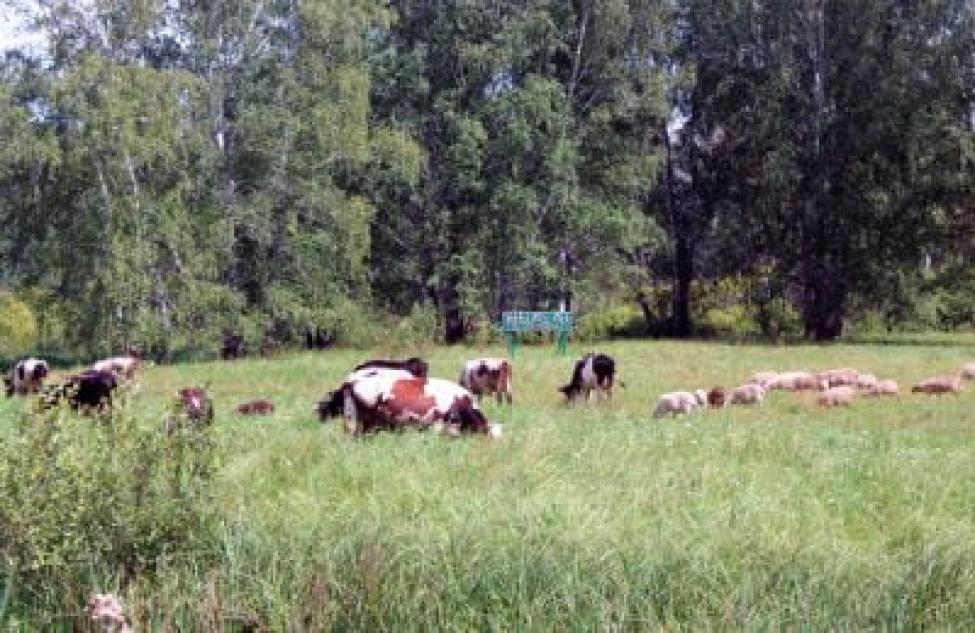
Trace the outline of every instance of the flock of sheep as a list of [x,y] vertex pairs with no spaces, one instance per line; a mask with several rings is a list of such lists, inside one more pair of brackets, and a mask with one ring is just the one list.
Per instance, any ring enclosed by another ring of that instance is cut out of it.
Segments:
[[[794,392],[812,392],[816,394],[816,403],[822,407],[848,406],[858,396],[866,397],[897,396],[899,391],[897,382],[889,379],[880,380],[874,373],[862,373],[854,369],[844,368],[818,372],[800,371],[761,371],[754,374],[745,384],[728,391],[721,387],[715,387],[710,390],[678,391],[666,393],[660,396],[653,411],[653,417],[675,416],[709,408],[719,408],[729,405],[762,405],[768,391],[779,390]],[[960,393],[964,380],[975,380],[975,362],[964,365],[958,374],[936,376],[920,381],[912,387],[912,393],[933,394]]]

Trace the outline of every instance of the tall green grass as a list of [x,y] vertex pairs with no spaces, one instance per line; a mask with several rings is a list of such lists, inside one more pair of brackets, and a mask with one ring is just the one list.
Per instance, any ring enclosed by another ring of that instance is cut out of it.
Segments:
[[[503,441],[468,438],[455,442],[419,432],[351,440],[335,425],[319,425],[312,405],[367,353],[345,351],[148,369],[132,407],[148,424],[164,415],[176,388],[207,382],[215,399],[221,461],[215,482],[220,522],[205,552],[175,561],[123,587],[114,571],[95,566],[81,574],[89,582],[72,594],[6,604],[6,624],[25,629],[74,626],[87,590],[120,590],[137,622],[147,629],[224,630],[415,629],[571,630],[673,628],[970,628],[975,619],[975,392],[941,398],[909,395],[910,383],[923,376],[953,371],[975,356],[975,348],[960,344],[854,345],[789,347],[639,342],[600,345],[616,358],[625,386],[610,403],[566,408],[557,392],[582,349],[560,358],[549,348],[523,348],[515,360],[516,404],[511,410],[485,402],[490,418],[506,424]],[[739,383],[757,369],[857,367],[901,382],[902,396],[895,400],[860,400],[847,410],[817,410],[809,397],[775,392],[764,408],[732,408],[674,420],[651,420],[649,412],[659,392]],[[455,378],[464,359],[503,349],[428,349],[432,375]],[[259,397],[274,400],[277,412],[270,418],[242,418],[232,412],[238,402]],[[0,417],[10,419],[25,402],[0,402]]]

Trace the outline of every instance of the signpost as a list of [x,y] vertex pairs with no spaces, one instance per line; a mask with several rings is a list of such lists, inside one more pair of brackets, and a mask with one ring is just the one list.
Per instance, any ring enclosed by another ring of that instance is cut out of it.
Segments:
[[539,312],[525,311],[502,312],[502,330],[506,335],[511,356],[514,357],[519,341],[518,335],[525,332],[558,332],[558,353],[566,354],[570,334],[573,324],[573,313],[558,311]]

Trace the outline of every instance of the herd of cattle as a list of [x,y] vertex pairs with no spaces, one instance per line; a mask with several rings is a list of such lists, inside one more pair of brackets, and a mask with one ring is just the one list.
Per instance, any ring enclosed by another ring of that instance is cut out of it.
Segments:
[[[457,382],[428,376],[429,364],[421,358],[375,359],[358,365],[314,408],[322,421],[343,417],[347,431],[354,435],[407,428],[434,429],[446,435],[483,434],[496,439],[502,436],[502,425],[489,422],[480,407],[482,397],[493,395],[499,404],[514,402],[513,365],[505,358],[479,358],[466,362]],[[855,397],[897,396],[899,387],[894,380],[879,380],[875,375],[847,368],[821,371],[757,372],[741,386],[728,390],[722,387],[664,393],[652,411],[654,417],[683,414],[730,405],[761,405],[768,391],[813,392],[820,407],[848,406]],[[72,408],[102,412],[111,408],[113,392],[121,385],[134,379],[143,363],[137,353],[101,360],[55,384],[43,384],[51,371],[45,360],[29,358],[18,361],[4,378],[7,396],[40,394],[39,406],[46,409],[66,400]],[[616,378],[615,360],[604,354],[589,353],[576,362],[569,382],[560,389],[568,401],[611,398]],[[205,390],[196,386],[180,389],[175,398],[180,411],[193,423],[208,424],[213,421],[213,404]],[[913,393],[938,394],[961,392],[963,380],[975,380],[975,363],[966,364],[958,374],[937,376],[913,385]],[[235,409],[241,415],[266,415],[274,412],[274,404],[266,400],[255,400],[239,404]]]

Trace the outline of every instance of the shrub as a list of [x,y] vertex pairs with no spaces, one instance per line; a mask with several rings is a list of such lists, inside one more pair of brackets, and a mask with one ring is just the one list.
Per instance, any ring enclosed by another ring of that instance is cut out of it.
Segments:
[[580,317],[575,324],[573,335],[577,339],[585,341],[591,341],[624,336],[638,336],[645,333],[646,325],[643,314],[635,304],[618,304],[602,310],[591,312]]
[[10,578],[40,601],[57,600],[55,593],[82,589],[86,575],[118,576],[126,580],[151,572],[168,560],[204,552],[213,533],[211,486],[214,452],[208,429],[180,426],[165,434],[162,420],[139,421],[121,407],[121,411],[102,418],[83,417],[64,409],[24,416],[13,423],[10,434],[0,446],[0,550]]
[[756,321],[754,312],[750,307],[740,304],[734,304],[724,308],[712,308],[707,311],[700,328],[708,333],[722,338],[741,339],[757,335],[760,331]]
[[27,304],[11,293],[7,292],[0,292],[0,353],[9,354],[19,354],[25,352],[36,344],[38,335],[38,327],[35,314]]

